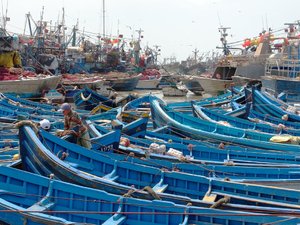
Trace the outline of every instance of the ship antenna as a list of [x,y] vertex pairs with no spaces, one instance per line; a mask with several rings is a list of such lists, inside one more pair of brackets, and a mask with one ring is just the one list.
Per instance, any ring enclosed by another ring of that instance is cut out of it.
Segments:
[[222,27],[222,25],[221,20],[219,15],[219,11],[217,11],[217,15],[219,23],[219,26]]

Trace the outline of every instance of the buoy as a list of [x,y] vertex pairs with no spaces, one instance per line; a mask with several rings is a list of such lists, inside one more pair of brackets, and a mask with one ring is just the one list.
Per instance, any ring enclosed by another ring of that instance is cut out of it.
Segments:
[[20,159],[20,155],[19,154],[15,154],[14,156],[13,154],[13,160],[17,160]]

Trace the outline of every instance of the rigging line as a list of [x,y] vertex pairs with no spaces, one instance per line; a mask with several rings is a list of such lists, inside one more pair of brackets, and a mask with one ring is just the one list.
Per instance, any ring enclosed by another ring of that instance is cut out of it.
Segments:
[[[71,214],[94,214],[101,215],[112,214],[133,215],[180,215],[201,216],[215,216],[213,217],[226,216],[239,217],[243,216],[248,217],[255,217],[272,216],[276,217],[281,216],[294,216],[290,218],[288,218],[288,220],[298,218],[300,217],[300,213],[290,212],[278,212],[269,214],[267,213],[255,213],[257,214],[251,213],[209,213],[205,212],[201,213],[192,213],[184,211],[182,212],[160,212],[158,211],[154,212],[148,211],[150,212],[132,211],[128,212],[122,211],[123,212],[117,211],[74,211],[52,210],[54,211],[49,210],[45,211],[41,211],[43,212],[42,213],[48,214],[57,213],[62,214],[60,213]],[[22,213],[30,212],[33,213],[41,213],[40,210],[15,210],[11,209],[9,210],[0,210],[0,212],[13,213],[17,212]],[[177,207],[182,209],[184,210],[189,206],[182,205],[181,207]],[[144,206],[150,207],[149,204]],[[165,206],[157,206],[160,207],[160,208]]]
[[[94,199],[78,198],[69,198],[65,197],[51,196],[51,195],[47,198],[55,200],[72,200],[84,202],[99,203],[114,204],[120,204],[118,200],[114,202],[115,201],[101,200]],[[16,192],[6,192],[4,193],[9,194],[21,196],[27,196],[36,197],[40,198],[40,200],[47,196],[46,195],[32,194]],[[160,207],[161,208],[167,208],[165,209],[171,208],[169,209],[176,208],[180,208],[185,205],[171,206],[164,206],[152,203],[151,205]],[[143,206],[147,206],[150,204],[136,204],[125,202],[123,202],[123,205]],[[50,211],[48,212],[52,212],[54,211]],[[73,195],[74,193],[70,194]],[[66,211],[69,212],[71,211]],[[1,213],[1,209],[0,211]]]

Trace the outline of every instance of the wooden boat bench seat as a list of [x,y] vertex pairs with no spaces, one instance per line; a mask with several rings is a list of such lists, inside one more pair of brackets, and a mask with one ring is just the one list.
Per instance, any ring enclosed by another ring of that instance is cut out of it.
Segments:
[[47,195],[38,202],[34,204],[25,210],[30,211],[40,211],[40,212],[49,210],[56,204],[50,199],[49,198],[49,193],[53,192],[52,191],[52,187],[50,187],[50,189],[48,191]]
[[119,177],[117,174],[117,166],[118,162],[116,159],[114,162],[114,167],[112,171],[110,171],[112,172],[104,176],[103,177],[103,178],[108,180],[113,181],[117,180]]
[[160,182],[154,186],[153,187],[152,189],[157,193],[162,193],[167,189],[168,185],[169,184],[163,184]]
[[51,200],[53,200],[51,196],[52,196],[53,188],[53,180],[54,175],[51,174],[50,177],[51,180],[49,182],[48,190],[46,195],[38,202],[34,204],[26,209],[28,211],[43,211],[50,210],[55,204],[56,203]]
[[45,204],[40,202],[38,202],[36,203],[25,210],[30,211],[36,211],[40,212],[49,210],[50,209],[54,206],[55,203],[53,202],[49,202]]
[[122,212],[124,199],[122,196],[119,200],[120,204],[118,207],[118,208],[117,212],[113,215],[101,225],[116,225],[123,224],[125,222],[126,218],[126,216],[121,214],[123,213]]
[[125,222],[126,218],[127,217],[123,216],[114,215],[111,217],[102,224],[103,225],[116,225],[123,224]]
[[114,181],[116,180],[120,177],[113,174],[115,173],[112,173],[108,174],[104,176],[103,177],[103,178],[108,180],[113,181]]
[[216,198],[217,198],[217,194],[209,193],[211,194],[205,194],[202,200],[206,202],[215,202]]
[[167,189],[168,185],[169,184],[165,184],[163,183],[164,179],[164,174],[165,174],[163,170],[162,173],[161,178],[160,180],[157,184],[152,187],[153,191],[157,193],[162,193]]
[[[49,200],[48,196],[46,196],[38,202],[34,204],[26,209],[28,211],[37,211],[37,212],[41,211],[45,211],[51,209],[54,205],[56,203],[49,201]],[[11,195],[11,192],[4,190],[0,190],[0,196],[3,195]],[[17,195],[19,195],[18,193]]]
[[87,171],[92,171],[94,170],[94,166],[88,163],[82,162],[79,163],[75,162],[71,162],[67,160],[68,161],[64,161],[67,162],[71,167],[81,170],[83,169]]

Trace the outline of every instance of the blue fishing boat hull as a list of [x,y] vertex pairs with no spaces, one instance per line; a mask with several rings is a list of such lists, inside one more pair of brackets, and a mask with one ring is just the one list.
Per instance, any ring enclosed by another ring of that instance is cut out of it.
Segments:
[[94,91],[89,88],[85,87],[85,88],[79,91],[73,96],[74,102],[75,104],[78,109],[91,110],[100,104],[102,104],[109,107],[113,107],[114,106],[114,102],[110,99],[106,97],[101,95]]
[[[209,209],[186,205],[177,205],[171,202],[157,200],[153,201],[149,201],[109,194],[99,190],[84,187],[51,179],[8,167],[0,167],[0,186],[1,190],[0,197],[0,220],[1,224],[19,225],[63,225],[82,225],[93,224],[98,225],[103,224],[118,225],[116,224],[133,225],[140,224],[147,225],[151,225],[155,224],[160,225],[216,224],[221,224],[258,225],[264,223],[272,223],[278,221],[285,220],[284,224],[291,225],[299,223],[299,219],[291,217],[291,218],[269,214],[264,214],[233,211],[227,211],[216,209]],[[290,214],[290,210],[282,210],[281,214]]]
[[282,118],[282,116],[287,115],[287,120],[293,122],[300,122],[300,116],[296,113],[296,109],[293,113],[290,109],[289,111],[289,106],[285,104],[281,104],[277,101],[274,100],[267,96],[268,95],[263,94],[257,90],[253,90],[252,94],[252,98],[253,102],[252,105],[253,109],[260,112],[261,113],[267,114],[275,117]]
[[292,129],[284,129],[279,127],[279,126],[260,123],[256,123],[251,121],[225,115],[200,106],[194,105],[193,103],[192,108],[195,116],[211,122],[220,123],[226,123],[227,121],[228,126],[231,126],[240,128],[245,129],[256,130],[260,132],[263,132],[277,134],[288,134],[296,136],[300,136],[300,130]]
[[[59,178],[73,183],[104,190],[117,194],[124,194],[133,189],[133,191],[130,196],[151,199],[155,197],[140,189],[146,186],[151,186],[154,192],[162,199],[171,201],[175,203],[185,204],[190,201],[195,205],[203,206],[208,203],[200,200],[212,192],[217,194],[216,201],[227,195],[231,196],[231,202],[241,204],[250,205],[273,206],[293,208],[299,208],[300,196],[299,191],[293,190],[268,187],[259,187],[252,185],[226,181],[183,173],[162,171],[156,168],[136,165],[128,162],[124,162],[116,161],[80,147],[57,139],[46,132],[41,131],[41,140],[38,140],[37,136],[30,128],[25,126],[20,129],[20,149],[22,161],[26,169],[48,176],[53,173],[55,178]],[[127,185],[133,185],[139,189],[136,189]],[[45,146],[51,149],[49,151]]]
[[167,109],[167,111],[162,101],[155,97],[154,96],[151,102],[151,114],[156,126],[161,127],[168,125],[177,133],[191,138],[203,140],[203,139],[208,140],[212,142],[218,142],[234,143],[245,146],[254,147],[262,149],[268,149],[273,150],[295,152],[299,152],[300,148],[298,145],[281,144],[275,143],[269,141],[273,135],[265,133],[255,132],[247,130],[225,126],[202,120]]

